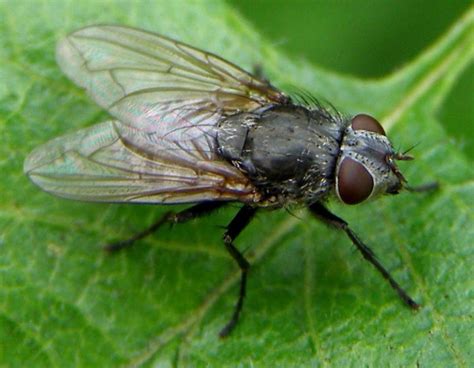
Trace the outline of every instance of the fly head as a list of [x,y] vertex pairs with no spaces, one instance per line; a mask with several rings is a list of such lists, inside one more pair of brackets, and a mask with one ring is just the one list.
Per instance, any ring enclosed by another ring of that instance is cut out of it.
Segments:
[[385,134],[384,130],[378,121],[369,115],[360,114],[353,117],[345,130],[336,166],[335,185],[336,193],[340,200],[347,204],[356,204],[380,194],[397,194],[403,187],[406,181],[396,165],[395,160],[411,160],[411,156],[401,154],[396,152]]

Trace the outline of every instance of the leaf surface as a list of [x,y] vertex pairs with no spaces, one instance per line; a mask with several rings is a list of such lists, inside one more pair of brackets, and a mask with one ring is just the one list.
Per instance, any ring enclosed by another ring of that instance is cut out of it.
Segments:
[[[378,80],[362,80],[333,73],[281,52],[262,37],[228,5],[212,1],[192,3],[184,1],[127,3],[82,1],[78,2],[38,2],[32,16],[31,2],[0,2],[0,98],[0,197],[0,365],[5,366],[230,366],[415,366],[431,367],[468,366],[473,363],[473,247],[474,165],[443,129],[437,113],[455,82],[473,59],[473,8],[466,12],[438,41],[398,72]],[[91,204],[72,202],[49,196],[35,188],[22,173],[23,159],[34,148],[48,139],[107,119],[107,115],[63,75],[54,61],[55,42],[68,32],[92,23],[117,23],[155,31],[216,53],[247,69],[259,62],[277,87],[299,86],[327,99],[346,113],[365,111],[380,118],[395,143],[407,147],[422,141],[415,150],[416,160],[403,165],[404,174],[412,184],[439,179],[442,188],[436,193],[415,195],[403,194],[360,206],[346,207],[332,203],[331,208],[350,223],[398,280],[424,307],[416,314],[405,308],[375,270],[362,259],[345,237],[318,224],[303,211],[295,218],[284,211],[262,212],[236,242],[252,263],[244,314],[232,336],[221,342],[216,335],[230,316],[236,298],[239,273],[221,245],[221,232],[237,209],[237,205],[204,219],[164,230],[116,256],[106,256],[99,248],[108,241],[125,238],[156,220],[168,207]],[[473,117],[466,117],[466,129]]]

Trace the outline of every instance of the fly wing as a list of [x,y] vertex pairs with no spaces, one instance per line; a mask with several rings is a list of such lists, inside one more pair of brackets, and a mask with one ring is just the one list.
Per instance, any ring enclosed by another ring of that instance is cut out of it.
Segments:
[[234,65],[214,55],[158,35],[122,26],[90,26],[72,33],[57,45],[57,59],[60,66],[69,78],[85,89],[95,101],[117,119],[53,140],[34,151],[25,162],[24,170],[35,183],[47,191],[63,197],[88,201],[166,203],[196,202],[206,200],[225,200],[258,201],[258,193],[245,176],[235,167],[218,157],[216,138],[218,121],[237,112],[252,110],[268,104],[288,103],[289,98],[269,84],[256,78]]
[[127,27],[106,25],[86,27],[71,34],[59,43],[57,49],[57,60],[64,73],[81,87],[85,88],[92,98],[121,122],[146,132],[165,136],[174,141],[182,141],[188,138],[194,139],[202,135],[215,135],[214,127],[221,118],[242,111],[252,110],[270,103],[285,103],[289,101],[288,97],[265,81],[261,81],[238,67],[217,56],[156,34]]
[[[164,138],[148,134],[117,121],[108,121],[52,140],[32,152],[25,162],[24,169],[34,183],[46,191],[62,197],[88,201],[152,203],[185,203],[209,200],[238,200],[251,202],[257,200],[255,190],[242,173],[229,164],[214,157],[213,151],[203,151],[197,146],[190,150]],[[193,140],[187,140],[188,147],[193,144]]]

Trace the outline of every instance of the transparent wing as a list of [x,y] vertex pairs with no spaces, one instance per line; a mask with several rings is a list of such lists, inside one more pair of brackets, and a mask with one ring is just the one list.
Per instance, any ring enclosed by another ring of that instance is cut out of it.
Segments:
[[78,200],[112,202],[161,203],[185,203],[209,200],[237,200],[248,202],[257,200],[255,189],[243,174],[231,165],[214,157],[213,150],[203,150],[199,142],[188,140],[183,146],[155,135],[151,135],[117,121],[108,121],[53,140],[34,150],[24,163],[24,170],[33,182],[46,191],[59,196]]
[[174,141],[182,141],[189,138],[194,139],[202,135],[213,135],[213,129],[222,116],[233,114],[240,111],[248,111],[270,103],[285,103],[289,101],[288,97],[266,82],[258,79],[232,64],[215,55],[194,48],[185,44],[148,32],[120,26],[104,26],[87,27],[72,33],[59,43],[57,49],[57,60],[63,71],[77,84],[86,89],[95,101],[123,123],[149,133],[155,133]]
[[63,197],[89,201],[167,203],[194,202],[206,200],[229,200],[258,201],[255,189],[240,171],[216,156],[216,125],[224,117],[242,111],[252,110],[270,103],[287,103],[289,98],[266,82],[257,79],[236,66],[216,56],[161,36],[130,28],[117,26],[91,26],[72,33],[57,45],[57,59],[62,70],[76,83],[87,91],[98,104],[108,110],[117,120],[107,122],[55,139],[33,151],[25,162],[24,170],[35,183],[47,191]]

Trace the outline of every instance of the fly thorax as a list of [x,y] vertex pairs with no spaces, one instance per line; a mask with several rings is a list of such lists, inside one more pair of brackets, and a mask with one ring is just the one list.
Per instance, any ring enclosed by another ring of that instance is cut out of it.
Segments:
[[339,143],[327,122],[315,120],[308,109],[296,106],[280,106],[266,110],[259,114],[237,114],[220,122],[217,138],[219,153],[248,176],[254,185],[261,190],[264,196],[285,197],[292,201],[306,201],[310,198],[315,200],[330,192],[333,186],[334,171],[339,151]]

